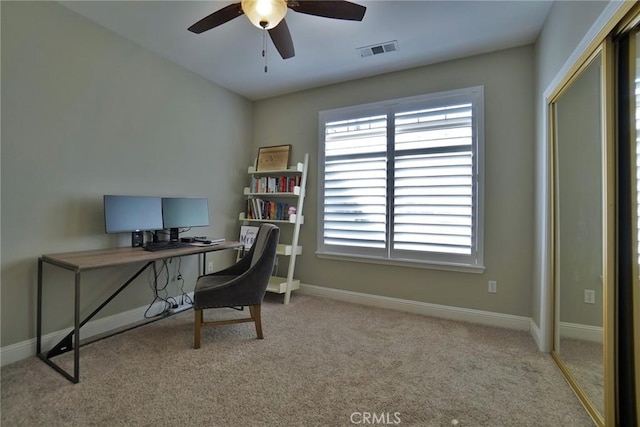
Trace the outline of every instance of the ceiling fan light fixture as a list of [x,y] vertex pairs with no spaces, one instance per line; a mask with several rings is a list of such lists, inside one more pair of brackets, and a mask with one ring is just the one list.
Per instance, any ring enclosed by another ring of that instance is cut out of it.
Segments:
[[273,28],[278,25],[285,16],[287,11],[287,4],[285,0],[241,0],[241,6],[243,11],[252,24],[258,28],[268,30]]

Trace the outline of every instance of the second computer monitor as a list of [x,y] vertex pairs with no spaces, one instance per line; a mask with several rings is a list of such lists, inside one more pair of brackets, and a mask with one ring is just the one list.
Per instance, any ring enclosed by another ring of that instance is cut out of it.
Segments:
[[170,230],[171,240],[178,240],[179,228],[199,227],[210,226],[208,204],[208,199],[204,198],[162,198],[162,205],[163,227]]

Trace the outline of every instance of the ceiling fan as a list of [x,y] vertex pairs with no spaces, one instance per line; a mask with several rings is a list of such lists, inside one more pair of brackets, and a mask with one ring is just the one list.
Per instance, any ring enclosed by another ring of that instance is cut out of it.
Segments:
[[338,0],[244,0],[240,2],[229,5],[205,17],[188,28],[191,32],[199,34],[223,24],[243,14],[257,27],[267,31],[276,48],[283,59],[288,59],[295,55],[292,39],[284,17],[288,9],[305,14],[336,19],[359,21],[363,19],[366,7],[348,1]]

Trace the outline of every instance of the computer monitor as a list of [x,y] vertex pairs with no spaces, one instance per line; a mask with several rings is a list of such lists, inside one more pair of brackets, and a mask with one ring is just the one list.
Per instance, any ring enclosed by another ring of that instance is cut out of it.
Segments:
[[208,199],[204,198],[162,198],[162,206],[163,228],[170,229],[170,240],[178,240],[179,228],[185,228],[210,226],[209,220]]
[[142,246],[141,235],[142,231],[158,230],[163,228],[162,211],[162,199],[158,197],[134,196],[112,195],[104,195],[103,199],[104,203],[105,233],[117,233],[132,232],[132,246]]

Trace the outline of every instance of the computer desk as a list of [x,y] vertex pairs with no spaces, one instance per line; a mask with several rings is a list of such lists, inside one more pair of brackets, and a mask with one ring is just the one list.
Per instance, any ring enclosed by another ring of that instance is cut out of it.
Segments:
[[[37,311],[37,356],[51,367],[73,383],[79,383],[79,350],[81,345],[79,337],[80,328],[90,320],[123,290],[156,261],[191,255],[205,254],[211,252],[242,247],[241,243],[233,241],[225,241],[214,245],[206,246],[194,246],[156,251],[147,251],[140,247],[127,247],[41,255],[38,260]],[[43,267],[45,263],[75,272],[74,311],[74,329],[47,352],[42,352],[42,337]],[[80,307],[81,273],[91,270],[126,265],[134,263],[144,263],[144,265],[91,313],[84,319],[80,320]],[[74,369],[73,376],[50,358],[72,350],[74,351]],[[203,259],[202,266],[202,274],[205,274],[206,267]]]

